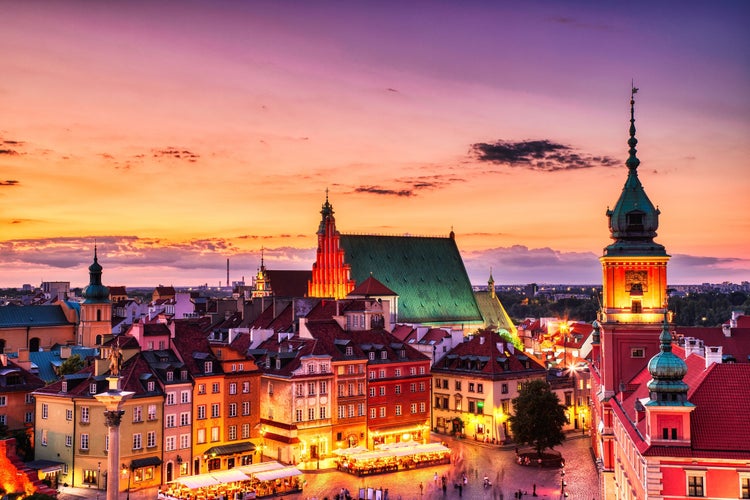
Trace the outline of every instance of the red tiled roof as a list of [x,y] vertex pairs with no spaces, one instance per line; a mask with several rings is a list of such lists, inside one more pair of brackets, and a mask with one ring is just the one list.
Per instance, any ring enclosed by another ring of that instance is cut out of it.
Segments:
[[416,328],[409,325],[402,325],[400,324],[393,327],[391,334],[402,342],[407,342],[414,334],[414,338],[416,341]]
[[721,327],[676,327],[676,334],[688,337],[693,337],[702,340],[706,346],[722,346],[722,355],[732,355],[737,363],[748,363],[750,354],[750,327],[739,327],[730,329],[731,336],[727,337],[724,334]]
[[351,296],[363,296],[367,297],[372,296],[394,296],[398,295],[371,275],[369,277],[356,287],[353,291],[348,294]]

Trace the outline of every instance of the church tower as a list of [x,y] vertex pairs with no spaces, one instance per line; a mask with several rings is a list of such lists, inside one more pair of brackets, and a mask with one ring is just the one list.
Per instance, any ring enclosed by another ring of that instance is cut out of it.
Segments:
[[313,297],[343,299],[355,288],[356,282],[350,278],[351,266],[344,263],[344,250],[340,248],[340,235],[336,228],[333,208],[328,199],[328,190],[326,190],[326,199],[321,211],[321,221],[317,232],[318,244],[316,259],[312,269],[312,277],[308,284],[308,296]]
[[261,264],[257,274],[254,280],[251,296],[254,298],[271,296],[272,293],[270,284],[264,263],[264,254],[263,256],[264,248],[261,251]]
[[659,209],[654,206],[648,197],[638,177],[639,160],[636,155],[637,140],[635,136],[634,96],[638,89],[632,88],[630,104],[629,156],[626,162],[628,173],[622,192],[613,209],[606,211],[613,243],[606,247],[600,260],[603,273],[603,299],[601,315],[601,339],[603,398],[610,397],[639,371],[645,367],[646,361],[658,351],[658,334],[661,321],[667,310],[667,263],[670,257],[663,246],[654,241],[658,227]]
[[81,305],[80,320],[78,330],[78,345],[91,346],[100,345],[104,336],[112,333],[111,321],[112,305],[109,296],[109,289],[101,283],[102,267],[98,262],[97,249],[95,244],[93,263],[89,267],[90,280],[88,285],[83,291],[84,300]]

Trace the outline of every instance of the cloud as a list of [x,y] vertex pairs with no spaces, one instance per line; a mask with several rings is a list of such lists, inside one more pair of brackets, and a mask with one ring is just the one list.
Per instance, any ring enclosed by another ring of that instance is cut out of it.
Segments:
[[0,155],[16,155],[20,154],[16,151],[11,149],[0,149]]
[[19,181],[15,180],[7,180],[5,181],[0,181],[0,186],[13,187],[19,185]]
[[407,197],[413,196],[415,194],[413,190],[409,189],[405,189],[397,190],[385,188],[374,186],[361,186],[354,189],[354,192],[361,193],[367,193],[371,194],[392,196]]
[[618,165],[622,162],[607,156],[600,156],[577,152],[572,147],[546,140],[508,141],[500,140],[494,143],[476,143],[471,145],[471,154],[480,161],[515,167],[526,168],[530,170],[549,172],[605,167],[613,167]]
[[186,149],[181,149],[172,147],[168,147],[163,149],[156,149],[152,150],[152,156],[155,158],[166,158],[181,159],[186,160],[190,162],[196,162],[201,156]]

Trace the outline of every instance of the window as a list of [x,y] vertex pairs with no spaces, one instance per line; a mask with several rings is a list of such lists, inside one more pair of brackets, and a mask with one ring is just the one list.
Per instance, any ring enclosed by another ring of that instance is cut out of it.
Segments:
[[420,366],[419,369],[419,373],[420,375],[424,375],[425,373],[425,368],[424,366]]
[[84,433],[80,435],[80,449],[83,450],[88,450],[89,448],[89,435],[88,433]]
[[394,368],[394,375],[396,378],[401,377],[401,370],[400,368],[396,368],[395,370]]
[[229,388],[229,393],[230,395],[234,395],[237,394],[237,384],[235,383],[230,383]]
[[456,380],[455,383],[455,390],[459,391],[462,390],[462,382],[458,380]]
[[33,423],[33,412],[29,411],[27,412],[25,412],[24,421],[24,423]]
[[634,314],[638,314],[642,313],[642,302],[639,300],[632,300],[631,305],[631,312]]
[[90,411],[89,407],[83,406],[85,407],[81,407],[81,422],[84,423],[90,423]]
[[220,404],[218,403],[213,403],[211,407],[211,417],[214,418],[219,418],[220,416]]
[[401,386],[402,385],[398,384],[396,385],[395,386],[395,394],[397,395],[401,394]]
[[295,393],[296,397],[303,397],[304,395],[304,385],[301,383],[297,383],[295,386]]
[[198,444],[202,444],[206,443],[206,429],[202,428],[197,430],[197,442]]
[[381,396],[385,396],[385,390],[386,392],[385,386],[380,386],[379,389],[379,395]]
[[174,373],[171,371],[167,371],[166,374],[166,380],[169,381],[173,381],[174,379]]
[[138,450],[142,449],[142,434],[140,433],[134,433],[133,436],[133,448],[134,450]]
[[168,414],[166,417],[166,428],[174,428],[176,425],[176,415],[172,414]]
[[211,442],[215,442],[220,440],[220,428],[218,427],[212,427],[211,430]]
[[316,383],[314,382],[308,382],[308,396],[314,396],[316,393]]
[[395,406],[395,415],[397,416],[401,416],[402,414],[402,404],[401,406],[400,404]]
[[229,406],[229,412],[228,416],[231,417],[236,417],[237,415],[237,403],[230,403]]
[[376,408],[370,408],[370,417],[371,419],[375,419],[377,415],[376,410],[377,412]]
[[245,416],[246,416],[250,415],[250,402],[248,401],[244,401],[242,404],[242,415]]
[[380,354],[381,354],[381,359],[388,359],[388,355],[387,351],[383,350]]
[[152,392],[155,391],[155,382],[153,381],[149,381],[147,384],[147,390],[148,392]]
[[313,364],[309,364],[308,367],[308,373],[310,374],[314,374],[316,370],[315,369],[315,365]]
[[181,434],[180,437],[180,447],[181,449],[185,449],[190,447],[190,435],[188,434]]
[[198,387],[198,394],[205,394],[206,392],[206,388],[205,384],[199,384]]
[[73,436],[71,435],[66,435],[65,438],[65,446],[68,447],[72,447],[73,443]]
[[242,424],[241,431],[241,438],[244,439],[249,439],[250,435],[250,425],[246,423]]
[[369,371],[369,379],[373,380],[375,377],[376,372],[374,370],[370,370],[372,371]]
[[242,392],[245,393],[249,393],[250,391],[250,382],[246,381],[247,382],[243,382],[242,387]]
[[381,418],[385,418],[386,416],[386,408],[384,407],[380,407],[380,416]]
[[96,394],[97,392],[97,385],[95,382],[90,384],[90,394]]
[[187,370],[182,370],[180,374],[181,381],[182,380],[186,380],[187,378]]
[[[73,410],[71,409],[66,409],[66,420],[71,421],[73,420]],[[42,417],[45,418],[47,417]]]
[[147,446],[148,448],[152,448],[156,446],[156,431],[149,431],[147,434]]
[[174,392],[168,392],[166,398],[166,405],[172,405],[176,404],[176,393]]
[[425,384],[424,382],[420,382],[419,385],[419,390],[420,392],[424,392],[425,390]]
[[321,381],[320,382],[320,395],[327,395],[327,381],[323,380]]
[[42,446],[47,446],[48,444],[48,434],[46,429],[43,429],[41,435],[41,442]]
[[358,406],[358,416],[364,416],[365,414],[365,404],[363,403],[359,403]]
[[206,405],[198,405],[197,410],[197,419],[201,420],[206,418]]
[[704,473],[697,473],[694,471],[688,471],[687,476],[687,492],[689,497],[704,497]]
[[409,372],[411,376],[416,375],[416,368],[414,367],[410,367]]
[[473,401],[469,401],[468,408],[469,413],[475,413],[475,402]]
[[353,354],[353,347],[349,346],[347,346],[345,350],[345,355],[348,356],[352,356]]
[[468,386],[468,391],[471,392],[475,392],[475,384],[472,382],[470,382]]
[[214,382],[212,385],[212,393],[216,394],[220,392],[220,385],[218,382]]
[[148,415],[147,417],[149,421],[153,421],[157,419],[157,409],[156,405],[153,404],[148,406]]
[[134,423],[138,423],[143,421],[142,416],[142,406],[137,406],[133,407],[133,421]]
[[182,412],[180,415],[180,425],[183,426],[189,426],[190,424],[190,412]]
[[417,404],[415,403],[411,403],[410,408],[410,410],[412,414],[416,414],[417,412]]
[[371,360],[375,360],[375,353],[376,352],[372,351],[368,353],[368,359]]
[[190,391],[181,391],[181,403],[184,404],[190,403],[191,398],[190,397]]
[[204,372],[207,373],[211,373],[212,371],[212,361],[206,361],[204,364]]
[[237,426],[235,425],[230,425],[228,431],[228,439],[231,440],[236,440],[237,438]]
[[507,383],[503,383],[501,386],[501,393],[504,394],[508,394],[508,385]]
[[645,348],[631,348],[631,358],[645,358]]
[[322,419],[326,419],[327,417],[327,407],[323,406],[321,406],[319,410],[319,418]]
[[308,420],[311,421],[315,420],[315,408],[313,407],[309,408],[308,409]]
[[410,392],[414,393],[415,391],[416,393],[416,385],[415,383],[411,383],[410,386]]
[[[91,469],[83,469],[83,483],[91,485],[96,485],[98,481],[98,471]],[[99,316],[99,311],[97,311],[97,316]]]
[[386,378],[386,370],[384,369],[380,369],[379,372],[379,378]]
[[274,393],[273,387],[273,383],[271,382],[269,382],[268,385],[268,393],[269,395],[273,395]]
[[349,404],[347,408],[348,412],[348,416],[349,418],[353,418],[355,415],[355,409],[353,404]]
[[420,402],[419,405],[419,411],[420,413],[424,413],[426,410],[426,406],[424,402]]
[[7,398],[5,395],[1,395],[3,396],[0,396],[0,407],[3,407],[7,405]]
[[303,420],[303,414],[302,409],[296,409],[295,412],[295,421],[300,422]]
[[745,499],[750,499],[750,476],[744,476],[740,478],[740,498]]
[[176,436],[167,436],[165,440],[165,451],[174,451],[176,448]]
[[3,425],[7,425],[7,415],[3,415],[5,414],[1,415],[0,416],[0,424]]
[[375,387],[370,387],[369,389],[369,393],[370,397],[375,397],[376,393],[376,391]]
[[338,408],[338,418],[341,419],[346,418],[346,406],[344,405],[339,405]]
[[34,400],[33,401],[33,396],[31,393],[27,393],[25,396],[25,403],[28,404],[33,404]]

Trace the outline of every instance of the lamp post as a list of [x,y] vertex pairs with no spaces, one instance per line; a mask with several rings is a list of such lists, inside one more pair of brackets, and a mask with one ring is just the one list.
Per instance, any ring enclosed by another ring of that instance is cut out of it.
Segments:
[[260,457],[260,462],[264,462],[265,441],[265,437],[266,431],[264,427],[261,427],[260,433],[261,435]]
[[100,486],[101,466],[101,462],[98,462],[97,467],[97,489],[98,489],[102,488]]

